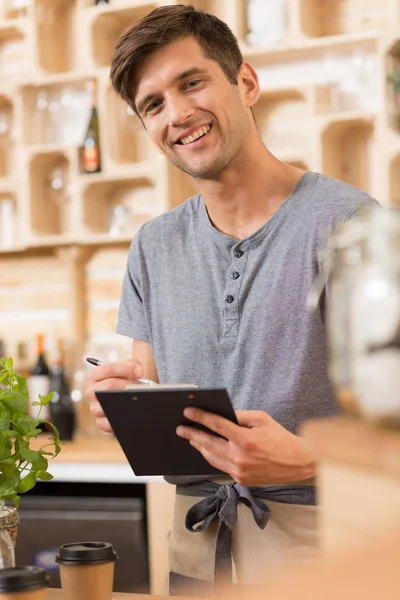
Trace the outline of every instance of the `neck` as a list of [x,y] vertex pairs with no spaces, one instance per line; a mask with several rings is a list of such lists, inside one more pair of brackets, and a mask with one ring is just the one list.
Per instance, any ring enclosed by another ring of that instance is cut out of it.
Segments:
[[205,202],[210,220],[217,230],[236,239],[244,239],[259,229],[273,216],[283,203],[293,192],[300,178],[305,172],[278,160],[267,149],[258,135],[250,146],[250,150],[244,150],[240,157],[235,158],[228,167],[213,180],[196,180],[197,184]]

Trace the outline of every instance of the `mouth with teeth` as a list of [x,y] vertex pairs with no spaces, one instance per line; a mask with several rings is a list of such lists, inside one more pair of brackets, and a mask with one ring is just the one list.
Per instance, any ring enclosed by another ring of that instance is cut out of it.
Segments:
[[211,125],[206,125],[201,127],[200,127],[189,135],[180,139],[176,142],[180,145],[188,145],[206,136],[211,129]]

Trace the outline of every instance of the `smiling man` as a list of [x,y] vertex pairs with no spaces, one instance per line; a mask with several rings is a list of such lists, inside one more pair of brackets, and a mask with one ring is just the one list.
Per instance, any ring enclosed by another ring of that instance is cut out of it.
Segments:
[[96,367],[89,376],[87,395],[100,427],[110,430],[93,393],[99,389],[122,389],[137,377],[145,376],[166,383],[193,382],[203,387],[227,387],[237,413],[239,425],[198,410],[189,410],[186,416],[221,434],[225,439],[188,427],[180,427],[176,433],[186,439],[214,466],[226,473],[226,477],[200,479],[195,477],[167,478],[177,486],[174,526],[170,542],[171,594],[201,595],[212,589],[213,581],[228,577],[243,584],[265,583],[275,567],[289,561],[313,560],[318,554],[318,510],[315,504],[315,459],[297,430],[303,419],[336,413],[336,405],[328,379],[323,311],[307,312],[307,295],[319,269],[317,258],[328,233],[336,224],[353,216],[361,208],[376,202],[364,192],[319,174],[300,170],[278,160],[264,145],[251,111],[261,95],[258,80],[252,65],[244,62],[235,38],[225,22],[189,6],[175,5],[158,8],[134,25],[119,40],[112,63],[111,78],[116,91],[138,115],[151,141],[167,159],[194,179],[200,193],[177,208],[142,226],[131,245],[120,307],[118,332],[133,339],[133,355],[129,361]]

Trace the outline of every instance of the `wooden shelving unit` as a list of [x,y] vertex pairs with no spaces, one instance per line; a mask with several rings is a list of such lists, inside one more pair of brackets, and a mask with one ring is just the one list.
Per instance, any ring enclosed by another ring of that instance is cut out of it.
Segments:
[[[31,341],[37,331],[43,331],[49,340],[61,335],[67,339],[77,367],[86,341],[95,351],[110,346],[128,352],[130,345],[114,334],[120,289],[130,241],[142,223],[172,208],[196,192],[193,181],[163,160],[149,141],[138,118],[115,94],[109,82],[109,68],[114,46],[123,31],[155,7],[169,2],[162,0],[110,0],[107,6],[94,6],[94,0],[31,0],[27,16],[12,19],[0,2],[0,226],[3,200],[14,213],[14,244],[0,244],[0,263],[3,276],[0,286],[0,333],[11,353],[20,340]],[[196,7],[216,14],[230,25],[240,42],[245,57],[258,71],[263,92],[254,114],[266,145],[281,159],[306,169],[320,171],[365,189],[384,203],[400,199],[400,109],[385,78],[400,62],[400,10],[396,0],[285,0],[280,17],[273,7],[259,1],[259,16],[248,0],[192,0]],[[96,79],[101,141],[102,173],[83,175],[79,169],[79,151],[91,106],[86,81]],[[267,27],[274,13],[278,30],[273,42]]]

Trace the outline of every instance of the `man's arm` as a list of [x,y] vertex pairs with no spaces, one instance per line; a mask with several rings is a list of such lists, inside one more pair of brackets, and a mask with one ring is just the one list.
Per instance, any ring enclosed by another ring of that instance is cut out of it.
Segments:
[[128,361],[104,364],[94,368],[88,373],[85,396],[90,406],[90,411],[96,418],[96,423],[99,428],[107,432],[113,431],[108,421],[105,417],[101,407],[96,398],[95,391],[100,390],[123,390],[128,385],[134,383],[137,378],[146,377],[158,382],[158,376],[154,360],[152,348],[150,343],[139,340],[133,340],[132,356]]
[[133,340],[132,349],[132,360],[138,361],[143,367],[144,371],[143,376],[149,379],[157,382],[159,381],[151,344],[147,342],[139,340]]

